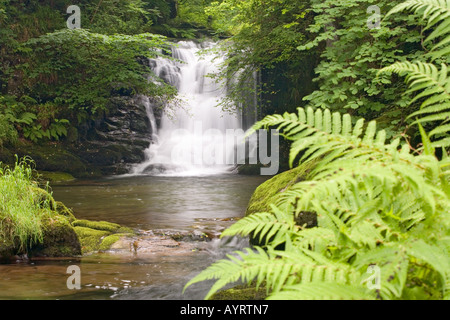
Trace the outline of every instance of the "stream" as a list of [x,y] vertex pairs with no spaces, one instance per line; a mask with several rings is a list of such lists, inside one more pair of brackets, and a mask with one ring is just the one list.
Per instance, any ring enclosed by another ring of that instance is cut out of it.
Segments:
[[[197,274],[214,262],[232,252],[249,245],[246,239],[217,239],[222,231],[244,215],[250,199],[257,186],[267,180],[267,176],[243,176],[231,173],[231,169],[241,160],[235,150],[244,147],[242,133],[247,129],[244,123],[248,121],[236,109],[233,113],[225,112],[216,105],[227,95],[223,85],[207,76],[218,71],[221,60],[215,58],[213,53],[201,53],[203,49],[213,49],[216,43],[210,42],[179,41],[172,49],[172,59],[161,57],[149,60],[155,74],[178,89],[178,97],[183,105],[172,114],[164,113],[158,127],[153,111],[156,107],[148,97],[140,97],[140,101],[144,104],[151,127],[152,143],[145,152],[146,160],[132,168],[127,175],[93,181],[75,181],[71,183],[52,185],[53,197],[73,210],[78,219],[112,222],[135,229],[142,237],[137,240],[150,245],[142,250],[124,250],[125,244],[119,254],[112,250],[75,259],[37,260],[7,265],[0,265],[0,299],[125,299],[129,300],[180,299],[196,300],[203,299],[211,287],[211,282],[194,285],[182,293],[185,284]],[[163,240],[152,248],[152,243],[158,236],[176,232],[206,235],[211,241],[193,241],[177,244],[175,239]],[[79,267],[81,278],[80,289],[69,289],[67,283],[69,276],[68,267]],[[148,81],[155,81],[150,75]],[[226,135],[231,133],[232,140]]]
[[[249,243],[244,239],[235,238],[220,240],[216,239],[206,242],[193,242],[195,249],[181,250],[169,250],[141,256],[139,252],[117,255],[113,251],[84,256],[80,258],[24,262],[0,266],[0,299],[51,299],[90,300],[94,299],[155,300],[202,300],[210,288],[211,282],[200,283],[192,286],[182,293],[184,285],[193,277],[216,260],[224,258],[226,254],[245,247]],[[104,179],[93,181],[79,181],[51,186],[56,200],[61,201],[74,210],[74,214],[78,219],[103,220],[121,224],[144,232],[159,229],[170,231],[191,232],[197,230],[218,235],[225,228],[244,215],[249,200],[256,187],[268,178],[260,176],[243,176],[231,174],[189,177],[161,176],[140,176]],[[68,277],[67,268],[72,265],[80,266],[81,275],[81,289],[68,289],[67,284]]]

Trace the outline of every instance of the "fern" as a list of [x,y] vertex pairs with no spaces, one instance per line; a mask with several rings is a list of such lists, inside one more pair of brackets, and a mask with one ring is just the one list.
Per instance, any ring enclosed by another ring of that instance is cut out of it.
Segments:
[[[249,134],[262,128],[275,128],[287,139],[292,141],[289,159],[291,165],[307,166],[314,163],[315,167],[309,174],[309,181],[300,181],[283,193],[271,207],[273,212],[258,213],[243,219],[224,232],[223,236],[257,234],[261,240],[265,237],[264,248],[256,247],[236,254],[216,263],[199,274],[185,286],[204,280],[217,280],[206,298],[231,283],[256,281],[256,286],[266,285],[269,299],[420,299],[448,298],[450,286],[450,216],[450,162],[446,149],[450,144],[448,136],[450,111],[449,98],[450,88],[447,65],[442,63],[439,69],[433,63],[419,62],[398,62],[380,71],[405,75],[411,93],[418,93],[412,102],[422,101],[420,109],[408,116],[415,119],[422,138],[423,149],[413,152],[408,144],[401,144],[399,139],[387,141],[385,132],[377,129],[375,121],[367,123],[362,118],[355,121],[347,114],[332,113],[327,109],[298,108],[298,112],[268,116],[253,127]],[[428,20],[428,28],[435,27],[427,41],[445,37],[433,49],[433,58],[440,58],[446,51],[441,48],[449,44],[449,0],[412,0],[395,7],[389,14],[404,10],[419,12]],[[295,217],[304,211],[317,213],[318,227],[307,229],[294,225]],[[379,287],[373,289],[365,286],[369,283],[368,270],[372,266],[378,267]],[[421,124],[435,125],[429,134]],[[286,247],[283,251],[274,249],[281,243]],[[436,150],[442,150],[442,159],[436,157]]]
[[[416,93],[420,91],[411,102],[412,103],[424,98],[419,110],[411,114],[410,118],[418,118],[415,123],[439,123],[429,134],[429,138],[437,138],[437,140],[432,142],[433,147],[442,147],[446,148],[450,146],[450,139],[448,136],[450,132],[450,81],[447,64],[441,63],[440,70],[434,64],[419,61],[414,62],[398,62],[379,71],[379,73],[396,73],[402,75],[406,75],[406,81],[411,89],[408,92]],[[387,16],[405,10],[421,13],[424,20],[427,20],[427,29],[434,28],[430,35],[425,39],[425,44],[437,39],[442,38],[431,50],[430,56],[433,61],[439,59],[446,62],[450,51],[450,1],[446,0],[410,0],[396,6],[389,12]]]
[[[427,25],[427,29],[435,27],[434,31],[428,36],[425,42],[430,42],[435,39],[441,37],[446,37],[432,48],[432,57],[435,58],[441,57],[450,53],[450,49],[448,46],[450,39],[448,36],[450,32],[450,0],[409,0],[402,3],[393,8],[386,16],[387,17],[391,15],[405,10],[412,11],[417,14],[422,13],[422,20],[428,20]],[[438,52],[434,51],[439,48],[442,48]],[[436,28],[436,24],[439,24]]]
[[448,73],[448,69],[446,64],[442,64],[440,70],[434,65],[430,63],[418,62],[413,63],[409,62],[398,62],[381,70],[380,73],[397,73],[401,75],[406,75],[406,81],[410,87],[409,92],[415,92],[422,91],[411,100],[411,104],[420,99],[426,99],[421,105],[419,110],[409,115],[409,118],[419,117],[415,123],[434,123],[439,120],[440,125],[435,127],[429,134],[430,137],[437,136],[443,136],[445,137],[432,143],[433,147],[446,147],[450,146],[450,139],[448,135],[450,131],[450,79]]
[[[443,178],[442,164],[431,154],[413,154],[408,146],[400,146],[398,139],[386,144],[383,132],[376,132],[376,123],[372,122],[365,128],[363,120],[356,121],[354,127],[349,115],[331,114],[328,110],[320,111],[299,108],[298,113],[267,117],[252,129],[276,126],[286,138],[293,139],[291,160],[301,152],[300,161],[304,164],[314,160],[318,164],[310,174],[311,181],[300,181],[282,195],[269,213],[260,213],[244,218],[223,233],[223,236],[258,234],[260,239],[265,238],[265,250],[256,246],[255,251],[237,252],[238,258],[229,256],[229,260],[220,261],[195,277],[187,286],[200,281],[217,279],[207,298],[228,284],[240,281],[266,285],[270,298],[285,298],[294,296],[300,299],[315,298],[364,298],[401,299],[406,293],[412,294],[407,288],[409,266],[418,259],[427,265],[427,278],[440,279],[438,286],[444,295],[446,291],[445,283],[449,267],[448,255],[443,251],[434,248],[434,244],[419,240],[426,234],[436,235],[446,231],[439,230],[440,220],[450,205],[449,196],[440,188],[447,178]],[[381,289],[370,293],[361,289],[367,267],[375,263],[381,270]],[[317,212],[319,227],[311,229],[304,229],[294,224],[294,217],[303,211]],[[341,294],[322,291],[320,287],[329,282],[342,284]],[[316,287],[317,292],[309,296],[302,289]],[[274,250],[281,243],[285,244],[285,251]]]
[[270,241],[272,245],[284,243],[287,239],[292,237],[299,228],[295,223],[292,215],[285,211],[280,210],[272,204],[272,213],[257,213],[239,221],[230,227],[222,233],[221,237],[238,235],[243,236],[247,236],[251,234],[255,236],[259,236],[259,242],[261,243],[265,239],[266,244]]

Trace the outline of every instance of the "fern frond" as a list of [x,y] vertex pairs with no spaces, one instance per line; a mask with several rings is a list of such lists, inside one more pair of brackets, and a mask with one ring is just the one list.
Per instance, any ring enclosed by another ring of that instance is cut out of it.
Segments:
[[195,283],[207,280],[218,279],[212,287],[205,299],[209,298],[215,293],[226,285],[240,281],[249,283],[255,280],[257,288],[263,283],[266,285],[268,292],[277,292],[285,286],[300,283],[305,283],[319,281],[333,281],[337,283],[348,284],[353,283],[360,278],[360,274],[347,265],[331,261],[321,255],[305,249],[297,248],[288,252],[284,251],[277,251],[270,247],[267,252],[257,246],[255,252],[247,248],[245,252],[238,251],[234,253],[239,257],[228,255],[228,260],[221,260],[215,263],[206,269],[186,284],[185,289]]
[[[421,105],[419,110],[411,114],[408,118],[415,118],[419,117],[414,123],[440,122],[430,133],[430,137],[441,135],[444,136],[450,134],[450,127],[448,123],[450,120],[450,80],[448,68],[446,64],[441,64],[440,70],[434,65],[430,63],[418,62],[407,62],[398,62],[388,67],[381,69],[378,73],[396,73],[400,75],[406,75],[406,81],[410,88],[408,92],[421,92],[414,97],[410,103],[412,103],[420,99],[425,99]],[[432,145],[436,147],[448,147],[450,143],[447,138],[432,142]]]
[[422,14],[422,18],[427,21],[428,19],[427,28],[430,28],[442,21],[442,23],[429,37],[426,41],[430,41],[438,37],[448,34],[450,31],[450,20],[448,19],[450,16],[450,0],[408,0],[392,8],[385,17],[387,17],[392,14],[407,10],[418,14]]
[[322,252],[328,249],[328,247],[336,245],[337,240],[333,231],[327,228],[315,227],[316,228],[305,229],[298,231],[295,235],[293,242],[293,246],[301,248],[309,249],[316,252]]
[[210,266],[188,282],[185,286],[183,291],[193,284],[207,280],[218,279],[212,287],[204,299],[209,299],[212,295],[228,284],[241,280],[250,283],[254,278],[259,278],[258,285],[261,284],[269,266],[273,267],[270,256],[263,250],[257,247],[257,253],[248,248],[242,252],[240,251],[234,252],[239,258],[232,255],[227,255],[228,259],[224,259],[216,262]]
[[448,251],[446,252],[437,246],[433,246],[426,243],[425,241],[418,239],[408,244],[407,250],[408,254],[428,264],[434,268],[440,275],[445,282],[446,276],[450,269],[450,258],[448,255]]
[[255,213],[238,221],[222,233],[221,237],[230,236],[247,236],[251,234],[255,237],[259,237],[260,244],[264,239],[267,244],[269,241],[273,244],[279,244],[285,242],[287,238],[289,238],[299,229],[294,220],[293,215],[287,211],[283,211],[271,204],[272,213]]

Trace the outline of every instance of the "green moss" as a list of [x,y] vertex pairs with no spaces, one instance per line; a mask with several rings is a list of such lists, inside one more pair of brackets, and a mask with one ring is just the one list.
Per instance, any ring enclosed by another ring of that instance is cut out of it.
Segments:
[[43,226],[44,234],[42,243],[35,245],[30,251],[30,256],[62,257],[67,257],[76,256],[81,254],[81,247],[76,233],[70,222],[68,217],[60,215],[55,215],[45,220]]
[[133,230],[129,228],[120,226],[119,224],[103,221],[75,220],[72,224],[79,238],[82,248],[83,254],[98,251],[104,251],[108,249],[123,236],[131,235],[135,234]]
[[38,172],[40,180],[41,179],[50,182],[66,182],[75,180],[75,179],[71,174],[63,172],[54,172],[44,171],[40,171]]
[[275,176],[262,184],[256,189],[250,200],[246,213],[247,216],[254,213],[270,211],[270,205],[276,202],[281,195],[294,185],[299,182],[306,179],[309,172],[313,165],[312,163],[311,165],[298,167]]
[[120,239],[122,235],[116,234],[112,234],[114,235],[110,235],[104,238],[99,247],[99,250],[102,251],[108,250],[113,244],[120,240]]
[[81,245],[81,249],[83,254],[95,251],[98,251],[101,244],[104,238],[111,234],[107,231],[97,230],[85,227],[75,226],[74,229],[77,235]]
[[73,226],[83,227],[92,229],[97,230],[112,232],[117,232],[122,227],[118,224],[104,221],[98,221],[80,220],[76,220],[73,222]]
[[55,209],[58,214],[64,216],[68,218],[70,222],[72,222],[76,220],[75,216],[73,215],[73,211],[65,206],[62,202],[56,201],[55,204],[56,208]]

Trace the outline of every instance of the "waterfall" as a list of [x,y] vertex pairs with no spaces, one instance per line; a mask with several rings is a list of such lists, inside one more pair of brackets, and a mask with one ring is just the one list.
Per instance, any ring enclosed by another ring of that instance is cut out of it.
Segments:
[[[216,44],[207,42],[200,44],[190,41],[182,41],[172,48],[172,57],[177,60],[160,57],[151,61],[154,73],[160,78],[178,89],[178,103],[174,106],[166,105],[157,134],[152,140],[153,142],[145,152],[146,160],[132,169],[132,174],[152,174],[195,175],[223,173],[229,171],[233,166],[236,156],[233,151],[236,146],[236,141],[243,138],[242,121],[240,115],[236,112],[231,114],[217,106],[226,95],[226,86],[207,75],[217,72],[222,59],[216,57],[211,53],[206,53],[201,50],[212,48]],[[153,108],[148,98],[144,102],[150,121],[154,121]]]

